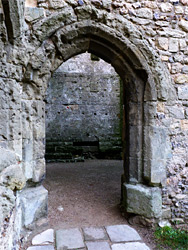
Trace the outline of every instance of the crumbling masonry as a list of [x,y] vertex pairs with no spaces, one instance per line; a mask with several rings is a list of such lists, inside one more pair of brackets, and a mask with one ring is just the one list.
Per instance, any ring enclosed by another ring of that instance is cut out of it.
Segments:
[[1,233],[0,244],[2,250],[19,249],[23,236],[28,234],[36,226],[41,224],[47,213],[47,192],[42,185],[42,181],[45,175],[44,146],[45,132],[45,105],[44,100],[47,86],[52,74],[63,62],[76,55],[87,51],[100,57],[112,65],[123,81],[124,127],[124,174],[122,178],[122,197],[125,210],[129,213],[133,213],[155,221],[168,220],[184,224],[188,222],[188,74],[188,57],[187,53],[188,31],[188,0],[151,1],[143,0],[138,1],[130,0],[125,1],[115,0],[1,0],[0,5],[0,141],[0,216]]

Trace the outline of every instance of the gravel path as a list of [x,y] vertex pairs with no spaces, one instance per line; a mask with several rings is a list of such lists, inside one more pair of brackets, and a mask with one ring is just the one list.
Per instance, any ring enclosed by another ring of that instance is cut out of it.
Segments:
[[53,163],[47,164],[47,177],[44,183],[44,185],[49,192],[49,223],[52,228],[65,228],[87,226],[100,226],[118,224],[125,224],[125,218],[121,215],[119,207],[121,188],[121,175],[123,172],[123,161],[95,160],[88,160],[81,163]]
[[[126,220],[122,215],[119,207],[121,192],[121,175],[123,172],[123,162],[116,160],[86,160],[85,162],[77,163],[47,163],[47,174],[46,179],[43,184],[49,192],[49,226],[55,230],[62,229],[88,227],[128,224]],[[157,249],[153,238],[153,234],[152,230],[131,224],[139,233],[147,245],[152,249]]]

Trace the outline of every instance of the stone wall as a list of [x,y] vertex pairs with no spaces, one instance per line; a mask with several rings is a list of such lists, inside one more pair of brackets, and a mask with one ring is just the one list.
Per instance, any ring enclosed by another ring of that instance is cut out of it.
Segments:
[[[149,218],[167,219],[184,224],[188,222],[188,151],[188,79],[187,75],[188,59],[187,51],[188,35],[188,0],[151,1],[145,0],[137,2],[133,0],[122,1],[118,0],[65,0],[31,0],[25,1],[25,11],[23,0],[2,0],[0,4],[0,105],[0,191],[1,195],[0,202],[1,206],[0,216],[1,232],[0,245],[4,249],[17,249],[24,229],[30,230],[41,214],[45,214],[47,193],[40,188],[40,184],[45,175],[44,152],[44,104],[43,100],[48,80],[53,72],[66,60],[76,55],[87,51],[95,53],[113,65],[124,83],[125,96],[126,122],[124,128],[127,138],[125,148],[125,175],[123,181],[130,183],[124,186],[126,190],[124,198],[126,210],[142,215],[141,208],[135,211],[131,204],[130,194],[136,198],[145,197],[151,201],[144,205],[149,208],[145,216]],[[33,194],[40,196],[38,206],[35,211],[32,201]],[[157,209],[153,210],[153,204],[158,205]],[[154,211],[159,211],[158,217]],[[154,195],[157,190],[158,198]],[[29,201],[29,210],[26,205]]]
[[49,83],[46,96],[46,160],[63,160],[67,161],[82,160],[87,157],[114,158],[121,159],[122,143],[122,138],[121,124],[122,126],[120,91],[120,78],[110,64],[105,63],[103,60],[97,61],[91,59],[91,54],[82,54],[65,62],[53,75]]

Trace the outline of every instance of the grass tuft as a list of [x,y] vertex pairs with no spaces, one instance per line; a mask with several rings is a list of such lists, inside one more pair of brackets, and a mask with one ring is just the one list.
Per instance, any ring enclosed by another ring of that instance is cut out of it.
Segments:
[[157,228],[155,232],[155,236],[159,245],[162,246],[167,246],[174,250],[188,250],[188,231],[179,229],[175,229],[171,227],[167,226],[166,226],[162,228]]

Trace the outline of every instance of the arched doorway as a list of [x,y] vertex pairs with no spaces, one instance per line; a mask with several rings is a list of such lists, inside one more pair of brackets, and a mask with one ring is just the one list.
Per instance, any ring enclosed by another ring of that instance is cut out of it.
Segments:
[[123,172],[122,149],[122,107],[121,80],[111,65],[89,53],[84,53],[72,58],[68,60],[59,67],[53,75],[49,82],[46,95],[46,153],[45,157],[46,161],[46,177],[43,183],[44,187],[48,190],[48,221],[50,226],[54,228],[65,228],[78,226],[118,224],[124,223],[126,219],[121,216],[119,204],[121,197],[121,176]]
[[[162,205],[161,188],[166,178],[166,160],[167,156],[166,141],[166,130],[155,125],[155,118],[157,99],[165,100],[171,96],[171,92],[167,93],[167,89],[171,82],[167,72],[157,55],[150,47],[147,41],[142,38],[141,33],[126,20],[116,17],[106,13],[106,17],[102,20],[100,16],[94,16],[94,20],[90,20],[87,15],[79,14],[78,21],[74,20],[62,27],[59,19],[64,13],[60,13],[55,17],[50,18],[37,29],[36,35],[39,41],[43,41],[42,45],[36,51],[32,56],[25,75],[22,103],[35,107],[28,112],[34,112],[28,116],[32,118],[31,128],[31,135],[26,135],[23,139],[23,148],[29,147],[33,149],[32,159],[28,160],[33,164],[28,169],[32,169],[32,173],[28,173],[28,179],[32,179],[32,183],[39,183],[45,174],[44,151],[43,145],[44,137],[44,104],[43,100],[46,91],[47,83],[51,75],[62,63],[75,55],[88,51],[100,57],[111,64],[120,76],[123,82],[123,91],[125,112],[124,135],[125,140],[124,151],[124,174],[122,180],[122,199],[126,212],[142,215],[149,218],[160,218],[162,213]],[[55,22],[57,30],[52,32],[51,22]],[[28,159],[24,158],[23,162],[27,169]],[[26,125],[23,122],[23,131]],[[28,137],[34,138],[34,142]]]

